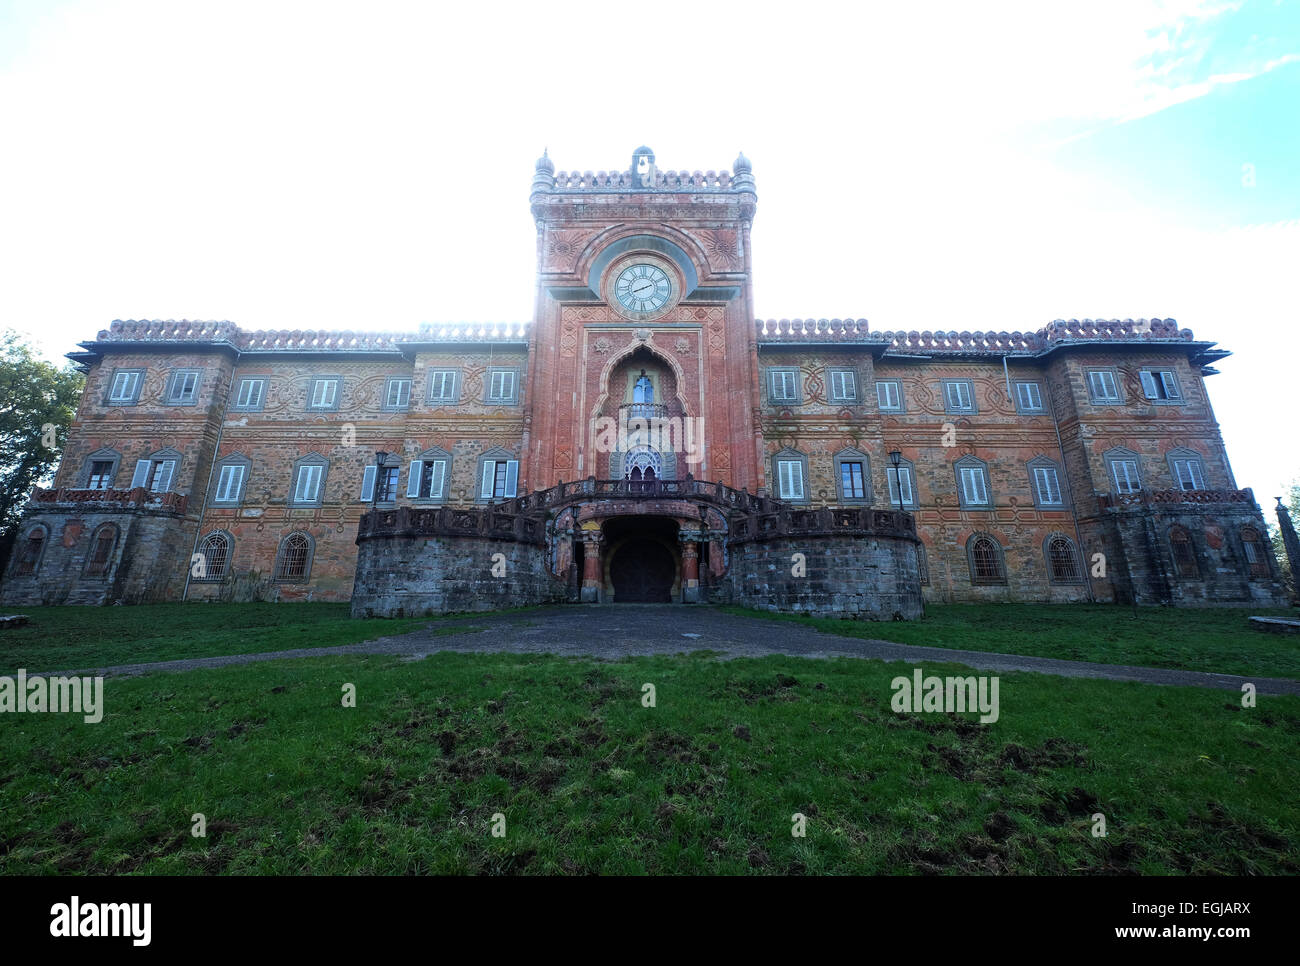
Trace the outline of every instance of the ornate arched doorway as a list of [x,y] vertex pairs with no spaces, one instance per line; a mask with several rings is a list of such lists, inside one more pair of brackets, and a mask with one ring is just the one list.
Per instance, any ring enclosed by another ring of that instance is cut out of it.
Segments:
[[671,603],[676,567],[675,558],[663,543],[651,538],[633,537],[620,544],[613,556],[610,566],[610,576],[616,603]]

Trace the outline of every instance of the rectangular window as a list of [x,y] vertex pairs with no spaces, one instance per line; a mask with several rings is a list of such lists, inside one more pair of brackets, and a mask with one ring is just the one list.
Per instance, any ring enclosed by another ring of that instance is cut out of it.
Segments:
[[374,497],[374,502],[390,502],[395,501],[397,493],[399,470],[399,466],[384,466],[379,469]]
[[214,501],[222,503],[234,503],[238,501],[247,468],[241,464],[228,464],[220,468]]
[[447,460],[412,461],[408,475],[408,497],[418,499],[442,499],[446,475]]
[[246,378],[240,381],[236,395],[235,410],[258,410],[262,408],[265,392],[266,379]]
[[318,464],[306,464],[299,467],[293,501],[295,503],[313,503],[319,501],[324,467]]
[[971,383],[967,381],[949,381],[944,383],[944,387],[946,407],[948,412],[974,412],[973,391]]
[[337,409],[338,402],[339,380],[331,378],[321,378],[313,381],[308,408],[315,409]]
[[1030,382],[1019,382],[1015,384],[1017,405],[1021,412],[1040,412],[1044,410],[1040,386],[1036,383]]
[[433,402],[443,402],[454,401],[456,397],[457,370],[450,369],[432,370],[429,375],[429,384],[428,401]]
[[1175,481],[1179,489],[1186,490],[1199,490],[1205,488],[1202,465],[1200,460],[1191,458],[1184,458],[1172,460],[1175,477]]
[[959,470],[963,499],[966,505],[979,506],[988,505],[989,501],[988,485],[986,471],[983,467],[960,467]]
[[1117,381],[1114,372],[1110,370],[1090,370],[1087,374],[1090,395],[1093,403],[1111,404],[1120,402],[1120,397]]
[[1039,505],[1051,506],[1064,504],[1057,471],[1054,467],[1039,466],[1033,469],[1033,474]]
[[801,460],[777,460],[779,498],[791,500],[802,500],[804,496],[803,464]]
[[495,499],[512,498],[516,496],[518,460],[486,460],[483,464],[481,482],[480,499]]
[[108,490],[111,485],[114,466],[113,461],[93,460],[91,464],[88,480],[88,488],[94,490]]
[[177,405],[193,404],[196,400],[200,374],[199,370],[175,370],[171,376],[167,399],[168,404]]
[[901,383],[893,380],[876,382],[876,388],[878,407],[881,411],[902,411]]
[[143,487],[151,492],[158,493],[168,492],[171,488],[177,461],[169,459],[153,460],[146,459],[137,461],[131,485],[132,489]]
[[516,397],[515,383],[517,378],[514,370],[497,369],[490,371],[488,391],[488,402],[513,402]]
[[771,401],[792,402],[797,400],[797,393],[796,372],[792,370],[774,370],[769,371],[769,393]]
[[831,395],[832,401],[845,402],[857,402],[856,381],[856,373],[852,370],[830,370]]
[[859,461],[845,461],[840,463],[841,491],[843,499],[865,499],[865,480],[863,463]]
[[887,479],[889,486],[891,506],[901,505],[906,506],[915,504],[913,486],[912,471],[910,467],[902,466],[896,469],[891,466],[886,469]]
[[396,410],[405,409],[409,406],[411,387],[411,379],[392,379],[388,381],[385,400],[385,408]]
[[1129,494],[1138,492],[1142,487],[1138,473],[1138,463],[1134,460],[1112,460],[1111,465],[1112,473],[1115,483],[1117,494]]
[[1174,373],[1170,370],[1144,370],[1139,373],[1143,389],[1144,396],[1148,399],[1156,401],[1181,400],[1181,393]]
[[142,370],[120,370],[114,373],[107,402],[115,404],[128,404],[136,402],[141,384]]

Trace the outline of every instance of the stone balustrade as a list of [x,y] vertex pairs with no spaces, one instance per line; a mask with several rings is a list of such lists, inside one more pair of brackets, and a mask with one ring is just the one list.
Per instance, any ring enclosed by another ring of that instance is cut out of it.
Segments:
[[1121,494],[1100,494],[1099,501],[1102,509],[1117,509],[1141,507],[1165,507],[1179,505],[1239,505],[1254,506],[1253,489],[1246,488],[1237,490],[1221,489],[1183,490],[1179,489],[1161,490],[1141,490],[1135,493]]
[[32,491],[31,502],[43,509],[65,508],[87,512],[94,510],[136,509],[155,510],[168,513],[185,514],[188,501],[186,495],[174,492],[156,493],[142,487],[130,489],[45,488],[37,487]]

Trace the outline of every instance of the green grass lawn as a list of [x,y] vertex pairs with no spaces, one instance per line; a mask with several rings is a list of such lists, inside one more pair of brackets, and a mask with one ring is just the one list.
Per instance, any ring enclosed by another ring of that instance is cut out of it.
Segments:
[[1190,609],[1150,608],[1134,609],[1112,605],[997,604],[971,605],[927,605],[924,619],[904,622],[864,622],[801,617],[733,607],[723,608],[734,613],[795,622],[832,634],[910,644],[1093,662],[1300,679],[1300,636],[1262,633],[1250,627],[1247,618],[1252,615],[1297,617],[1300,613],[1293,610],[1222,608]]
[[[720,661],[700,655],[601,662],[548,657],[441,653],[412,663],[385,656],[311,658],[105,681],[105,720],[90,726],[74,715],[7,714],[0,728],[0,871],[123,873],[586,873],[1293,873],[1300,872],[1300,698],[1264,697],[1250,710],[1231,692],[1014,674],[1001,676],[999,721],[979,726],[973,716],[895,714],[889,682],[911,666],[870,661],[773,658]],[[358,707],[341,707],[342,684],[356,684]],[[1104,813],[1109,835],[1094,839],[1090,815]],[[207,838],[189,835],[195,812],[206,815]],[[795,812],[808,816],[806,838],[790,835]],[[657,707],[642,707],[642,684],[657,687]],[[493,814],[507,820],[503,839],[489,834]]]
[[11,674],[17,669],[48,671],[349,644],[409,631],[431,623],[427,620],[351,620],[349,604],[199,603],[170,603],[124,607],[29,607],[16,611],[30,616],[32,622],[19,628],[0,631],[0,673]]

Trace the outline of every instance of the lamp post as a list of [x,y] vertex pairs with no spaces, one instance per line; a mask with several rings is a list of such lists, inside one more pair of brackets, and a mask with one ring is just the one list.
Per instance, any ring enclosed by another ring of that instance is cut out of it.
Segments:
[[899,510],[902,511],[902,506],[901,481],[899,474],[899,469],[901,464],[902,456],[901,452],[897,450],[893,450],[888,453],[890,462],[895,472],[894,482],[898,495]]
[[[376,452],[375,457],[376,469],[375,482],[372,491],[372,510],[377,506],[378,499],[381,483],[381,479],[386,461],[389,455],[387,452],[381,450]],[[387,495],[385,491],[385,499]]]

